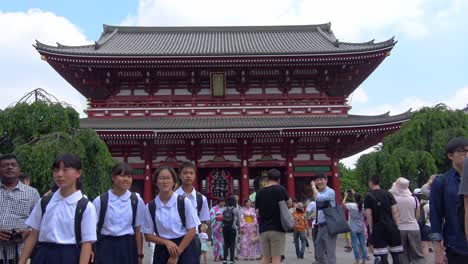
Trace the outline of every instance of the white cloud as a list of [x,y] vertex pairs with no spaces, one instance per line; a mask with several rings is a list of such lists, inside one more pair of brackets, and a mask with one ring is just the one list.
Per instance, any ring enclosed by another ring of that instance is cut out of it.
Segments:
[[351,105],[363,103],[367,103],[368,101],[368,97],[364,89],[360,87],[359,86],[350,96],[350,103]]
[[3,62],[0,67],[0,71],[3,75],[0,84],[0,90],[2,94],[0,98],[0,108],[4,108],[18,101],[23,95],[32,90],[39,87],[43,88],[50,93],[56,96],[59,100],[64,101],[72,105],[81,113],[86,104],[85,99],[45,62],[41,60],[39,54],[32,45],[34,44],[36,39],[48,44],[54,44],[56,40],[64,44],[76,45],[89,43],[79,28],[63,17],[58,16],[53,13],[44,11],[37,9],[30,9],[25,12],[0,12],[0,28],[2,28],[2,37],[0,41],[0,56]]
[[379,145],[377,145],[372,147],[371,147],[361,152],[347,158],[340,160],[340,161],[346,165],[346,167],[353,169],[355,168],[357,161],[359,158],[361,156],[368,153],[375,151],[375,147]]
[[[412,38],[423,37],[429,34],[436,17],[445,17],[430,8],[432,3],[428,0],[367,0],[353,1],[331,0],[326,1],[312,0],[239,0],[235,1],[227,0],[140,0],[137,14],[128,17],[121,23],[125,25],[168,26],[203,26],[262,25],[295,24],[314,24],[332,22],[332,28],[340,40],[347,41],[360,41],[375,38],[382,40],[396,34],[404,34]],[[448,13],[453,14],[451,7],[464,0],[444,1]]]

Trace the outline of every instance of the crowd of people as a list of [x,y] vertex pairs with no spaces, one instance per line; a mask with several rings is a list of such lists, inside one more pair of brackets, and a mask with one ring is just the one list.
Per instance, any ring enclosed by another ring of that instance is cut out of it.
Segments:
[[[62,154],[51,165],[55,187],[41,198],[37,190],[22,182],[30,179],[29,175],[21,173],[18,159],[12,154],[0,155],[0,255],[0,264],[25,263],[30,259],[32,264],[59,263],[143,263],[143,239],[154,244],[153,263],[184,264],[208,263],[208,248],[212,247],[214,262],[233,263],[238,259],[257,260],[264,264],[280,264],[285,254],[287,229],[283,220],[289,217],[294,221],[293,234],[296,255],[298,259],[310,258],[313,263],[336,264],[337,240],[339,234],[347,232],[356,264],[365,264],[374,256],[374,263],[387,264],[389,252],[393,263],[426,263],[430,250],[434,252],[435,263],[468,263],[468,138],[454,138],[447,143],[446,153],[453,167],[444,174],[431,176],[426,184],[411,192],[409,179],[398,177],[388,191],[380,188],[379,176],[370,177],[368,183],[369,191],[365,196],[353,190],[345,190],[342,201],[337,201],[335,191],[329,187],[327,177],[318,173],[310,183],[312,194],[306,203],[293,201],[280,183],[281,173],[275,169],[270,169],[262,187],[258,181],[254,182],[255,193],[240,204],[238,196],[220,197],[210,210],[207,198],[193,187],[196,177],[196,168],[191,162],[184,162],[176,173],[173,167],[161,166],[153,174],[153,182],[157,191],[157,196],[146,205],[138,194],[131,191],[133,167],[120,161],[112,170],[112,188],[90,201],[84,193],[81,179],[82,163],[78,155]],[[345,220],[346,231],[336,231],[341,219]],[[286,203],[289,211],[282,210],[281,203]]]

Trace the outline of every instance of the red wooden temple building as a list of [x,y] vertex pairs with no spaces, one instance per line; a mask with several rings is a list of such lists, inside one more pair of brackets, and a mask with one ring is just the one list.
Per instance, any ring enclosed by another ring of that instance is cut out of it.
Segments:
[[198,188],[211,199],[230,194],[239,194],[243,200],[253,191],[253,179],[264,174],[269,168],[276,168],[283,172],[282,182],[292,197],[303,199],[307,196],[310,178],[317,173],[325,173],[329,178],[329,183],[339,194],[340,184],[338,161],[379,143],[385,135],[397,131],[410,114],[365,116],[347,114],[351,107],[348,103],[349,96],[378,66],[390,53],[396,42],[392,39],[383,42],[347,43],[336,39],[329,24],[298,26],[196,27],[126,27],[105,25],[101,37],[94,44],[82,46],[48,45],[37,42],[35,46],[41,55],[60,75],[89,100],[86,112],[88,117],[81,120],[81,127],[95,129],[108,146],[115,159],[129,162],[135,169],[135,188],[142,193],[146,202],[155,195],[150,176],[159,165],[176,166],[185,160],[197,164]]

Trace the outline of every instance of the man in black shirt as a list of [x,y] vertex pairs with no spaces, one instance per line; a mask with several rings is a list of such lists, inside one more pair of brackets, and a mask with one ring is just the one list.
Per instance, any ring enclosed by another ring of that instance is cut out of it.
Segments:
[[268,182],[266,186],[258,191],[256,197],[256,207],[259,213],[259,223],[260,241],[262,246],[263,252],[262,264],[267,264],[271,262],[273,264],[279,264],[281,261],[281,255],[284,255],[285,249],[285,232],[282,227],[280,217],[280,211],[278,203],[280,201],[287,201],[288,207],[292,207],[292,202],[285,188],[279,184],[281,173],[275,169],[268,170]]
[[392,258],[394,264],[399,264],[399,253],[403,252],[403,248],[401,242],[400,232],[398,228],[398,211],[396,206],[396,202],[392,194],[387,191],[380,189],[380,179],[376,176],[372,176],[369,180],[368,184],[370,189],[369,193],[365,196],[364,205],[366,211],[370,234],[370,240],[374,247],[374,255],[376,259],[375,263],[388,264],[388,251],[390,251]]

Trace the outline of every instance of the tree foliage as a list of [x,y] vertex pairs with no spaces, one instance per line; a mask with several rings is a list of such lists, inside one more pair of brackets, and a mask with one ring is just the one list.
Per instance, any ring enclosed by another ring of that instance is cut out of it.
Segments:
[[435,173],[441,173],[449,169],[451,165],[446,158],[445,149],[446,143],[452,138],[458,136],[468,136],[468,116],[462,111],[452,111],[446,106],[442,104],[433,107],[426,107],[413,114],[410,120],[404,124],[399,132],[385,138],[382,146],[380,150],[361,156],[356,165],[356,173],[361,183],[366,183],[368,178],[373,175],[379,175],[381,178],[381,184],[383,188],[387,189],[395,179],[401,176],[409,179],[412,188],[420,186],[426,182],[429,176]]
[[1,127],[5,139],[0,146],[0,152],[5,153],[12,152],[16,154],[21,164],[21,169],[31,174],[32,185],[41,193],[47,192],[52,184],[52,164],[56,157],[64,153],[72,153],[81,157],[83,163],[82,178],[84,185],[84,191],[91,199],[110,187],[110,170],[114,163],[106,145],[93,130],[79,129],[79,115],[74,109],[53,103],[39,101],[32,103],[18,103],[14,107],[8,108],[0,113]]
[[349,189],[352,189],[364,195],[367,191],[367,183],[363,185],[356,176],[356,174],[355,170],[353,170],[347,167],[342,163],[340,161],[339,165],[340,175],[340,181],[341,191],[343,192]]

